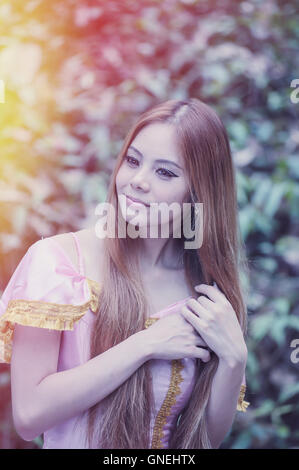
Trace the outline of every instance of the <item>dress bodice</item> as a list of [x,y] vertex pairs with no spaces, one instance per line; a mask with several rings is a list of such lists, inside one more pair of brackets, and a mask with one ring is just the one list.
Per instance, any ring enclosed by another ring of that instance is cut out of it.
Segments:
[[[101,287],[97,282],[86,277],[84,273],[83,257],[76,235],[71,232],[76,243],[79,259],[79,271],[73,264],[59,243],[51,237],[36,241],[26,252],[10,279],[0,301],[0,362],[11,362],[14,328],[15,323],[42,328],[61,330],[61,339],[57,369],[57,372],[73,368],[89,361],[90,341],[91,333],[97,309]],[[174,360],[150,359],[150,366],[154,398],[154,408],[151,418],[150,439],[149,448],[168,448],[169,439],[179,416],[189,399],[195,384],[196,358],[183,358]],[[44,448],[86,448],[87,420],[87,411],[80,415],[65,421],[44,432]],[[163,316],[175,313],[191,296],[167,307],[148,318],[145,323],[146,328]]]
[[[169,437],[179,415],[189,398],[194,385],[195,371],[195,359],[185,358],[181,360],[172,360],[151,359],[150,363],[154,400],[154,410],[151,417],[150,440],[149,448],[167,448]],[[95,315],[90,309],[74,327],[74,331],[63,331],[58,364],[58,371],[69,369],[86,362],[90,359],[89,352],[89,342]],[[65,448],[84,448],[87,422],[87,412],[62,424],[44,433],[44,448],[54,448],[58,446]],[[165,309],[151,318],[158,319],[158,314],[170,314],[177,310],[177,306],[173,305],[170,309]]]

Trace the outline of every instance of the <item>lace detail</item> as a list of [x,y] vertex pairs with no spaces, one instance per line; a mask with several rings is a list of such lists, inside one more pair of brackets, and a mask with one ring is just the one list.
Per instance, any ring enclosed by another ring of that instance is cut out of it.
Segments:
[[0,361],[10,363],[11,359],[12,345],[13,330],[13,326],[9,323],[7,322],[3,322],[3,324],[0,320]]
[[5,312],[0,318],[0,362],[11,363],[12,344],[14,329],[13,323],[28,326],[58,330],[73,330],[75,323],[83,317],[90,308],[93,313],[96,313],[99,303],[100,285],[95,281],[87,279],[90,295],[90,300],[80,305],[60,304],[35,300],[28,300],[18,299],[9,301]]
[[167,417],[170,416],[171,409],[175,404],[177,395],[179,395],[181,391],[179,385],[183,380],[181,373],[181,371],[184,367],[181,361],[176,359],[172,361],[171,370],[171,377],[170,384],[168,389],[167,394],[159,411],[156,418],[153,430],[153,434],[151,446],[152,449],[156,449],[163,448],[162,442],[163,434],[163,429],[167,421]]
[[[168,389],[166,397],[157,415],[154,426],[152,442],[151,448],[162,448],[163,428],[166,423],[167,418],[170,414],[170,410],[176,401],[176,397],[180,392],[179,384],[182,382],[181,371],[184,367],[180,360],[173,360],[172,363],[171,381]],[[246,389],[246,385],[242,384],[238,400],[237,409],[239,411],[245,412],[250,403],[244,400]],[[145,328],[147,328],[160,319],[158,318],[150,317],[145,320]]]
[[92,279],[86,278],[88,285],[90,293],[91,298],[90,301],[90,307],[93,313],[96,313],[98,309],[99,303],[99,296],[101,288],[100,284]]
[[247,412],[247,408],[250,404],[250,402],[244,401],[244,398],[246,390],[246,385],[242,384],[238,400],[237,409],[239,411]]
[[148,318],[145,322],[145,328],[147,328],[157,321],[158,320],[160,319],[158,318]]
[[[153,431],[152,443],[150,448],[156,449],[163,448],[162,442],[163,434],[163,429],[167,421],[167,417],[170,416],[171,409],[175,404],[177,395],[179,395],[181,391],[179,385],[183,380],[181,373],[181,371],[184,367],[182,361],[176,359],[171,361],[171,378],[170,382],[166,396],[158,413],[155,420]],[[145,322],[145,328],[147,328],[154,323],[159,320],[159,318],[149,317]]]

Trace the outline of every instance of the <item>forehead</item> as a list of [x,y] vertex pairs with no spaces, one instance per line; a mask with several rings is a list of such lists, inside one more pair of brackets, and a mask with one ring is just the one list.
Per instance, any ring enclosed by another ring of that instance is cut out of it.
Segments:
[[152,123],[143,128],[135,137],[131,143],[131,145],[138,149],[142,153],[144,157],[154,160],[159,158],[171,160],[179,164],[183,167],[183,162],[176,140],[176,134],[174,126],[163,123]]

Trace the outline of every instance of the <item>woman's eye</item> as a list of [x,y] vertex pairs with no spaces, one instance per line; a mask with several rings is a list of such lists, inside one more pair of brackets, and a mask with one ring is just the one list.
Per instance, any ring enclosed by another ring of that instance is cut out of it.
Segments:
[[169,171],[164,168],[159,168],[158,172],[159,171],[161,170],[161,171],[165,173],[161,175],[167,177],[173,178],[171,177],[175,177],[178,176]]
[[[156,171],[161,171],[165,173],[159,174],[162,176],[168,178],[177,177],[177,175],[176,175],[165,168],[161,167],[163,168],[160,168]],[[139,164],[138,160],[135,159],[135,158],[128,155],[127,156],[126,154],[125,159],[130,165],[137,166],[135,165]]]
[[133,163],[129,160],[132,160],[138,163],[138,161],[133,157],[131,157],[127,155],[126,157],[125,157],[128,163]]

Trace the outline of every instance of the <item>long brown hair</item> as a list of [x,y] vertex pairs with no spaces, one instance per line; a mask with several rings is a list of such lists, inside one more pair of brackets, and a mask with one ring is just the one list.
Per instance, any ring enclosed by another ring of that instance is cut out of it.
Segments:
[[[214,110],[198,99],[192,98],[187,100],[169,100],[143,113],[128,134],[116,162],[109,187],[106,201],[113,205],[116,214],[115,229],[117,234],[118,217],[122,217],[118,205],[116,186],[116,176],[130,144],[141,129],[149,124],[160,122],[171,124],[176,128],[177,144],[183,158],[190,189],[190,202],[203,202],[203,242],[200,249],[184,249],[184,236],[179,241],[178,255],[182,254],[186,279],[191,289],[198,283],[210,284],[215,281],[233,307],[245,338],[247,331],[247,313],[245,297],[245,285],[242,286],[242,275],[248,273],[248,266],[239,225],[235,174],[228,137],[224,125]],[[92,358],[123,341],[133,334],[143,329],[148,315],[148,306],[139,269],[138,239],[114,237],[104,239],[104,271],[99,306],[91,336],[90,354]],[[153,407],[153,394],[150,370],[150,361],[146,361],[122,384],[100,402],[88,410],[88,444],[89,448],[124,449],[150,448],[149,435],[151,414]],[[196,359],[196,381],[191,397],[180,415],[169,441],[169,448],[177,449],[211,448],[206,425],[206,407],[210,394],[212,381],[218,365],[218,358],[214,352],[208,364]]]

